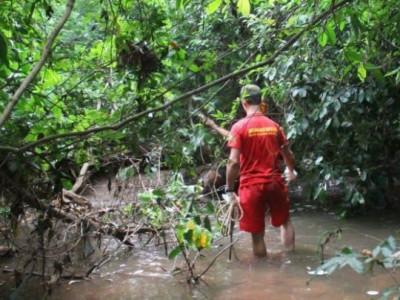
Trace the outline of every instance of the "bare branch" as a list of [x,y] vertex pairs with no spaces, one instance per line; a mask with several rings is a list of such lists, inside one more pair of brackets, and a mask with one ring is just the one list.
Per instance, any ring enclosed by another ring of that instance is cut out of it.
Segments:
[[199,275],[194,279],[197,280],[203,276],[211,267],[215,262],[220,255],[234,244],[239,240],[237,239],[236,239],[222,249],[214,258],[206,269]]

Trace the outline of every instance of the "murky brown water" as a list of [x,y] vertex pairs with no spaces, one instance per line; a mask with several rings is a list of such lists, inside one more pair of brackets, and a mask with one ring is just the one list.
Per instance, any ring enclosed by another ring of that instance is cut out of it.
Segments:
[[[394,235],[399,243],[400,220],[377,215],[355,218],[351,220],[337,220],[330,214],[319,212],[293,212],[293,222],[296,228],[296,252],[286,255],[282,252],[279,240],[279,231],[273,228],[267,228],[266,236],[269,256],[267,259],[254,259],[251,253],[250,238],[248,234],[239,232],[235,234],[239,239],[235,247],[239,260],[228,261],[228,253],[222,255],[204,277],[204,282],[194,287],[187,284],[184,276],[172,276],[164,270],[172,269],[174,262],[165,258],[162,249],[155,250],[150,246],[139,251],[126,252],[102,268],[99,276],[87,281],[60,285],[49,299],[186,299],[190,298],[231,299],[355,299],[374,299],[365,293],[370,290],[382,291],[384,287],[394,284],[393,280],[384,270],[375,269],[374,276],[362,276],[347,268],[336,272],[330,276],[320,276],[307,285],[309,277],[308,271],[318,266],[319,261],[315,254],[316,244],[319,236],[325,229],[341,227],[343,231],[342,238],[327,245],[327,254],[331,255],[340,250],[345,246],[351,246],[355,252],[367,248],[372,248],[390,235]],[[206,256],[197,265],[197,270],[203,270],[223,246],[205,252]],[[220,244],[225,244],[229,241],[224,241]]]
[[[376,299],[380,296],[368,296],[366,292],[372,290],[382,292],[383,288],[394,284],[393,280],[387,272],[376,268],[373,275],[362,276],[347,267],[329,276],[320,276],[307,285],[307,281],[310,277],[308,272],[318,266],[319,261],[315,254],[316,244],[321,233],[328,228],[343,228],[342,239],[328,243],[326,251],[328,256],[340,251],[344,246],[351,246],[355,252],[367,248],[371,249],[392,234],[400,245],[400,220],[394,216],[372,215],[345,220],[338,220],[326,212],[315,212],[295,211],[292,216],[296,231],[296,252],[285,255],[281,250],[278,230],[268,227],[266,234],[269,258],[265,259],[254,259],[251,253],[250,235],[236,232],[235,237],[240,238],[235,247],[239,260],[228,261],[228,251],[221,256],[204,277],[204,281],[194,287],[187,284],[184,275],[171,276],[167,270],[174,268],[174,262],[167,259],[162,248],[156,249],[151,245],[141,249],[124,251],[103,267],[98,274],[89,280],[81,281],[64,281],[56,287],[49,299],[188,299],[193,298],[208,299]],[[197,264],[197,272],[206,268],[212,259],[228,242],[223,240],[215,249],[205,251],[206,257],[199,260]],[[21,295],[21,299],[43,299],[39,281],[31,281],[25,295]],[[179,260],[175,263],[179,265],[183,262]],[[400,281],[400,274],[396,277]]]

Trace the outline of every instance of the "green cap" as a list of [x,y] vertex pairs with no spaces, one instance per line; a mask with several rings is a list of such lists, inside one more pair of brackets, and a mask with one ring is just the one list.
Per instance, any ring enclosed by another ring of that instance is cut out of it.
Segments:
[[257,85],[253,84],[249,84],[244,86],[243,86],[240,93],[240,98],[245,100],[249,100],[256,101],[260,102],[261,100],[262,93],[260,88]]

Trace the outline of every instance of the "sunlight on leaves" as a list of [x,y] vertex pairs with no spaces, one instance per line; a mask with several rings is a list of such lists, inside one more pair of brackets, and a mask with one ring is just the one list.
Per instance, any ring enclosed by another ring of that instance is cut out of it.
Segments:
[[244,16],[248,16],[250,13],[251,5],[249,0],[238,0],[237,6],[240,13]]

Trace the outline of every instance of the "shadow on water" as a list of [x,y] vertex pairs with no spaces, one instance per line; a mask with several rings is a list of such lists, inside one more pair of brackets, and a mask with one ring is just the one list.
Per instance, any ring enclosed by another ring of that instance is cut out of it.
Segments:
[[[330,241],[326,246],[326,257],[332,256],[346,246],[351,247],[353,251],[358,252],[364,249],[371,249],[392,234],[400,244],[399,234],[400,220],[394,216],[376,214],[354,218],[350,220],[339,220],[327,212],[294,211],[292,217],[296,230],[296,251],[292,253],[285,253],[281,250],[279,233],[277,229],[270,227],[266,228],[266,239],[268,250],[268,259],[254,258],[251,253],[250,235],[236,231],[235,236],[239,239],[235,246],[235,251],[238,259],[228,260],[228,252],[224,253],[206,274],[200,284],[193,286],[187,285],[185,275],[172,276],[169,271],[183,263],[179,259],[175,262],[167,259],[162,250],[150,246],[132,251],[123,251],[101,269],[99,273],[90,280],[76,281],[66,281],[56,286],[48,299],[188,299],[193,298],[208,299],[376,299],[380,296],[367,296],[367,291],[374,290],[381,292],[386,287],[394,283],[389,274],[383,270],[376,269],[373,275],[360,276],[347,267],[328,276],[318,276],[308,286],[309,272],[317,267],[320,262],[316,254],[316,247],[319,236],[328,228],[342,228],[342,238]],[[227,240],[205,252],[205,257],[199,260],[196,266],[197,270],[204,270],[222,247],[228,244]],[[44,299],[41,295],[40,280],[37,278],[30,281],[25,294],[19,299]]]

